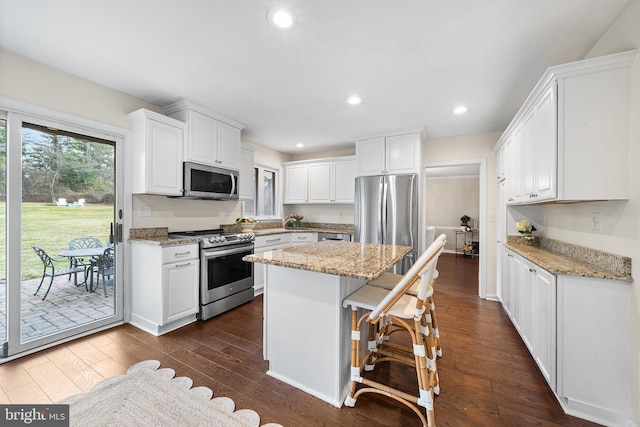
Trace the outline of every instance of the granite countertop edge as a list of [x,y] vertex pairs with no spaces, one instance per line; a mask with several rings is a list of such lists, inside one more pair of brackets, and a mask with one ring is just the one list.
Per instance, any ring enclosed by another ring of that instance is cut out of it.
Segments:
[[542,247],[515,243],[505,243],[504,247],[520,255],[529,261],[543,268],[549,272],[556,275],[564,275],[595,278],[633,282],[632,276],[625,274],[619,274],[596,265],[585,262],[550,250]]
[[[307,262],[303,263],[299,262],[295,262],[285,259],[266,258],[261,254],[266,254],[274,252],[282,253],[285,251],[293,252],[304,249],[293,248],[274,250],[256,254],[248,255],[243,258],[244,261],[277,266],[301,270],[347,277],[359,279],[371,280],[375,279],[381,275],[389,268],[402,259],[413,248],[402,246],[393,246],[399,253],[394,257],[389,259],[387,263],[381,267],[375,269],[367,268],[358,269],[358,271],[354,271],[346,268],[341,268],[342,264],[338,263],[337,266],[332,266],[328,267]],[[332,248],[339,248],[339,244],[353,244],[349,242],[331,242]],[[305,245],[307,250],[314,245],[327,245],[326,241],[313,244]],[[340,259],[339,249],[332,256]]]

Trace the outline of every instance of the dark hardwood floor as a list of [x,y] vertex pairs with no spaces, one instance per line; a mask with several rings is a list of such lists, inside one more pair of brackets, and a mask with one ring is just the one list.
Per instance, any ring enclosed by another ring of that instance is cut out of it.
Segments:
[[[206,322],[198,322],[160,337],[154,337],[128,324],[0,365],[0,402],[21,403],[55,402],[66,396],[87,391],[101,379],[124,373],[128,366],[145,359],[159,359],[164,367],[174,368],[176,375],[192,377],[195,386],[208,386],[217,395],[234,399],[237,408],[252,408],[260,414],[262,423],[276,422],[286,426],[420,426],[420,421],[413,412],[387,398],[368,394],[361,397],[354,408],[337,408],[266,375],[268,364],[262,358],[262,297]],[[437,361],[442,391],[435,399],[435,422],[440,426],[581,426],[596,425],[564,414],[499,303],[477,298],[478,258],[443,253],[438,264],[439,275],[434,296],[444,355]],[[411,369],[379,367],[375,372],[405,386],[417,383]]]

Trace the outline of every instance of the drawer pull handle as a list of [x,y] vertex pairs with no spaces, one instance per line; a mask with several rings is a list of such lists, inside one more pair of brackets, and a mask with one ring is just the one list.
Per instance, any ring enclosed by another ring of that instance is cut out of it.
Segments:
[[277,238],[277,239],[266,240],[267,243],[272,243],[281,241],[281,238]]
[[191,263],[184,263],[182,264],[177,264],[176,267],[177,268],[185,267],[191,265]]
[[190,255],[191,253],[191,251],[186,251],[188,252],[174,253],[174,256],[183,256]]

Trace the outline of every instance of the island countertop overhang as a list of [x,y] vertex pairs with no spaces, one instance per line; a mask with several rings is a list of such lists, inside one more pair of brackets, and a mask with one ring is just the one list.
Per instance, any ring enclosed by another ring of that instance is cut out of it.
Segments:
[[375,279],[399,261],[413,249],[412,247],[339,241],[323,241],[317,243],[270,251],[245,256],[243,260],[249,262],[260,263],[341,276],[370,280]]

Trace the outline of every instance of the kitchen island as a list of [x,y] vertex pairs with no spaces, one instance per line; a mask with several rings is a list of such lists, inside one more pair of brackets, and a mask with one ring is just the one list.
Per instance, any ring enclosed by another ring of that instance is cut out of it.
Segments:
[[265,252],[244,257],[245,261],[267,264],[264,297],[263,350],[265,359],[270,362],[267,374],[315,396],[337,407],[341,406],[347,394],[350,383],[350,342],[351,338],[350,311],[342,307],[343,299],[394,265],[411,251],[412,247],[358,243],[339,241],[324,241],[318,243]]

